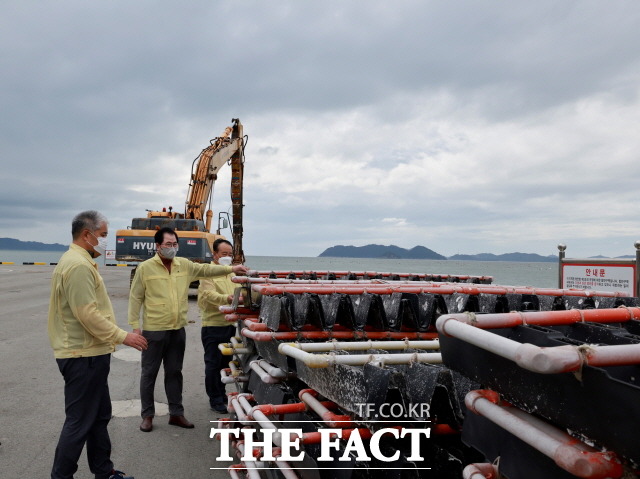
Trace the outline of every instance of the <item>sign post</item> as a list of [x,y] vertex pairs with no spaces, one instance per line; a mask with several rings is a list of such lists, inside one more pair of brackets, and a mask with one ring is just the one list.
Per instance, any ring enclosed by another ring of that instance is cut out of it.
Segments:
[[639,279],[640,265],[640,240],[634,244],[636,251],[636,259],[610,259],[606,258],[570,259],[565,258],[566,245],[558,244],[559,256],[559,289],[577,289],[622,292],[632,296],[640,297],[640,283]]

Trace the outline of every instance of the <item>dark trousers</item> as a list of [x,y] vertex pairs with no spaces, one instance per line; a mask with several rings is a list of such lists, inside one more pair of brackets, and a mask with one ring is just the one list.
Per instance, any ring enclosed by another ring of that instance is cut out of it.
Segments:
[[107,428],[112,411],[108,385],[108,377],[110,369],[110,353],[101,356],[60,359],[56,360],[65,382],[65,408],[66,418],[57,444],[51,476],[52,479],[71,479],[78,468],[77,464],[85,443],[87,447],[87,456],[90,469],[97,479],[109,478],[113,469],[113,464],[110,458],[111,444]]
[[235,326],[203,326],[201,332],[201,336],[204,349],[205,373],[205,386],[211,407],[218,405],[226,405],[225,386],[222,382],[220,372],[226,365],[224,361],[228,361],[230,357],[224,356],[218,348],[218,344],[229,342],[235,331]]
[[142,352],[141,365],[140,395],[141,399],[141,417],[155,416],[154,397],[155,385],[160,365],[164,364],[164,385],[169,407],[169,413],[173,416],[185,415],[182,403],[183,381],[182,370],[186,339],[185,329],[181,328],[177,330],[155,331],[145,331],[141,332],[148,342],[148,348]]

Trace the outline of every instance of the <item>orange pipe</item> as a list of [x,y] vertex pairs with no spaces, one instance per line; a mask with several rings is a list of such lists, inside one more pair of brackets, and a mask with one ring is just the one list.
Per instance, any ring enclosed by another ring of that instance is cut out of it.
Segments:
[[[365,428],[354,428],[350,429],[342,429],[342,439],[348,439],[354,431],[358,431],[362,439],[369,439],[373,435],[369,429]],[[301,440],[302,444],[320,444],[321,440],[321,433],[317,431],[313,432],[303,433]],[[330,437],[335,437],[335,434],[331,434]]]
[[235,310],[232,306],[220,306],[218,310],[224,314],[233,314],[231,313],[243,314],[249,316],[255,316],[256,312],[256,311],[250,309],[242,306],[238,306]]
[[292,414],[303,412],[307,409],[304,403],[292,403],[288,404],[261,404],[253,407],[251,411],[253,414],[253,411],[258,410],[262,412],[265,416],[281,415]]
[[435,424],[431,427],[433,434],[438,435],[458,435],[462,432],[460,430],[453,428],[447,424]]
[[[349,428],[345,429],[342,429],[342,439],[348,439],[355,430],[358,430],[362,439],[370,439],[373,434],[368,428]],[[433,434],[438,435],[445,435],[460,434],[460,431],[456,430],[445,424],[436,424],[431,427]],[[310,432],[303,433],[301,440],[302,444],[319,444],[321,439],[320,432],[316,431]],[[402,429],[402,426],[393,426],[397,429]],[[331,434],[331,437],[335,437],[335,434]],[[256,408],[261,407],[262,406],[256,406]]]
[[[261,447],[254,447],[251,451],[251,456],[259,460],[263,457],[263,448]],[[278,457],[282,455],[282,449],[279,447],[274,447],[271,452],[273,456],[277,458]],[[243,440],[239,442],[243,443]]]
[[[303,401],[298,403],[280,404],[261,404],[253,407],[252,411],[257,409],[267,416],[293,414],[303,412],[309,409]],[[337,408],[338,405],[330,401],[323,401],[322,405],[328,408]]]
[[[386,284],[386,280],[376,279],[368,279],[348,280],[344,279],[328,280],[318,279],[314,280],[308,279],[269,278],[261,277],[257,277],[236,276],[231,278],[231,281],[238,284],[321,284]],[[395,281],[394,284],[410,284],[415,283],[415,281]]]
[[[304,389],[299,392],[298,396],[300,400],[308,405],[314,412],[320,416],[325,423],[331,427],[340,427],[342,428],[353,425],[353,421],[349,415],[339,415],[328,410],[317,400],[318,392],[310,388],[308,389]],[[312,400],[305,401],[304,396],[307,395],[311,396]]]
[[230,313],[225,315],[225,320],[231,322],[235,322],[241,320],[258,320],[258,317],[259,318],[257,314],[253,314],[249,315],[245,314]]
[[314,339],[321,340],[340,339],[344,340],[349,339],[396,340],[411,339],[409,340],[430,339],[434,339],[438,337],[437,333],[399,332],[375,332],[353,331],[313,331],[291,332],[274,332],[252,331],[246,327],[241,330],[242,335],[255,341],[298,341],[304,339]]
[[313,280],[309,279],[267,278],[262,278],[237,276],[230,279],[235,283],[245,285],[252,284],[250,285],[259,284],[264,285],[268,284],[273,285],[349,285],[355,286],[360,285],[388,285],[399,286],[403,285],[414,286],[441,286],[450,284],[457,285],[461,283],[455,282],[438,282],[422,280],[395,280],[391,282],[382,278],[349,280],[345,279],[326,280],[320,279]]
[[[263,332],[268,331],[272,331],[268,328],[266,323],[255,322],[247,321],[246,326],[249,330],[254,331]],[[307,324],[302,326],[302,332],[308,331],[309,332],[317,331],[318,332],[325,331],[311,325]],[[280,323],[278,329],[279,332],[295,332],[288,328],[284,323]],[[334,331],[353,331],[341,325],[334,325],[332,329]]]
[[[350,428],[348,429],[342,429],[342,434],[341,438],[345,440],[349,439],[350,435],[357,431],[362,439],[369,439],[374,435],[369,429],[365,428]],[[302,444],[319,444],[321,441],[321,433],[317,431],[313,432],[303,433],[301,440]],[[403,426],[393,426],[394,429],[402,430]],[[336,433],[332,433],[329,437],[336,437]]]
[[[266,323],[250,322],[249,321],[246,325],[247,328],[252,331],[261,332],[270,331]],[[285,328],[285,324],[280,324],[279,326],[279,330],[281,330]]]
[[594,296],[607,297],[628,297],[626,293],[616,292],[539,288],[494,286],[488,285],[472,285],[466,286],[447,284],[437,285],[437,283],[427,285],[403,284],[396,285],[371,283],[367,285],[345,285],[319,284],[308,286],[293,284],[272,285],[268,284],[252,284],[252,290],[264,295],[278,295],[286,293],[299,294],[307,293],[322,294],[335,294],[333,293],[356,295],[367,293],[380,294],[390,294],[398,292],[417,293],[453,294],[458,293],[474,295],[483,294],[494,294],[498,295],[513,294],[521,294],[553,296],[565,296],[588,297]]
[[431,274],[421,273],[413,273],[399,272],[401,273],[387,272],[359,271],[256,271],[259,277],[269,278],[267,277],[274,273],[278,278],[287,276],[291,274],[299,276],[314,274],[317,276],[325,276],[329,274],[333,274],[337,276],[345,276],[349,275],[362,276],[377,276],[388,277],[392,276],[405,277],[415,276],[421,278],[431,277],[444,278],[456,278],[462,280],[474,279],[485,280],[493,280],[492,276],[474,276],[459,274],[449,274],[435,273]]
[[[240,394],[241,394],[248,400],[255,400],[253,395],[251,394],[235,392],[227,392],[226,395],[229,402],[230,400],[230,399],[234,398]],[[230,405],[230,401],[228,404]]]

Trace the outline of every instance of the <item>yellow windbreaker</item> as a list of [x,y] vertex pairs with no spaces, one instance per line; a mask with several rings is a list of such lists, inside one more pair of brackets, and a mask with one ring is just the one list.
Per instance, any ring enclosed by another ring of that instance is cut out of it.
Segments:
[[103,281],[98,271],[96,263],[88,252],[78,245],[71,244],[69,250],[63,254],[53,272],[48,317],[48,331],[55,358],[89,357],[112,353],[115,349],[115,345],[123,342],[128,333],[117,326],[111,303]]
[[233,283],[230,279],[235,275],[232,273],[225,276],[222,276],[200,280],[200,285],[198,291],[198,307],[199,305],[202,321],[202,326],[228,326],[236,324],[225,321],[224,314],[219,311],[219,306],[228,305],[228,296],[234,294],[234,290],[241,285]]
[[[155,256],[141,263],[137,268],[131,287],[129,300],[128,321],[133,329],[141,329],[149,331],[158,331],[179,329],[187,325],[188,297],[189,284],[196,279],[226,275],[232,272],[232,267],[212,264],[200,264],[181,257],[174,257],[170,274],[158,255]],[[140,323],[140,312],[144,305],[142,325]]]

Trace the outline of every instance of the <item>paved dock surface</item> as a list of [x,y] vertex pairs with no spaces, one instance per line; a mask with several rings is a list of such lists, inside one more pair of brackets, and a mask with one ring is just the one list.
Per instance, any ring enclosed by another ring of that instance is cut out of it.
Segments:
[[[3,478],[32,479],[49,477],[55,449],[64,418],[63,380],[52,353],[47,334],[47,318],[51,275],[55,266],[21,265],[0,265],[0,474]],[[230,463],[217,463],[218,441],[209,437],[212,421],[224,416],[210,410],[204,387],[203,349],[200,339],[200,321],[196,303],[191,299],[184,366],[184,404],[186,417],[195,424],[195,429],[184,429],[167,425],[168,415],[156,416],[153,432],[144,433],[139,430],[139,352],[121,345],[112,357],[109,383],[114,412],[109,428],[113,448],[112,457],[116,467],[138,478],[229,478],[227,470],[211,470],[212,467],[226,467]],[[130,332],[127,322],[127,306],[130,268],[99,266],[115,311],[118,325]],[[83,452],[75,478],[92,478]],[[156,402],[166,404],[161,371],[156,386]]]

